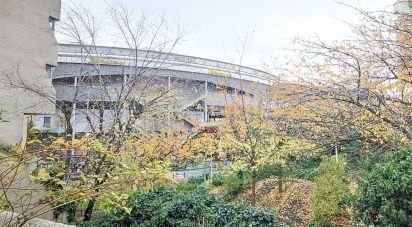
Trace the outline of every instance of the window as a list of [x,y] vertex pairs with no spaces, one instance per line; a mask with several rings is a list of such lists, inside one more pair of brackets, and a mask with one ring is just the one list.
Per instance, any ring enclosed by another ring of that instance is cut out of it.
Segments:
[[53,30],[54,32],[55,28],[55,22],[58,20],[52,17],[49,17],[49,23],[51,30]]
[[43,128],[50,128],[51,126],[51,117],[44,117],[43,120]]
[[55,66],[54,66],[47,64],[46,65],[46,71],[49,78],[51,79],[53,78],[53,74],[54,72]]

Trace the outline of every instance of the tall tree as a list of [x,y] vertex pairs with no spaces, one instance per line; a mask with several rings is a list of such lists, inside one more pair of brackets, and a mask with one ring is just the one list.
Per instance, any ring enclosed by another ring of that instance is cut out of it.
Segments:
[[243,166],[251,175],[252,179],[252,205],[256,205],[256,186],[258,169],[263,165],[271,161],[280,149],[285,141],[285,136],[271,120],[269,112],[262,108],[262,106],[245,106],[237,104],[234,104],[227,106],[224,112],[225,117],[219,129],[221,148],[226,154],[230,158],[237,162],[236,164]]
[[282,90],[283,98],[290,109],[289,114],[293,111],[300,112],[299,117],[294,118],[309,136],[320,141],[324,141],[333,146],[353,140],[360,140],[383,150],[393,150],[400,146],[410,144],[412,138],[411,119],[411,76],[412,48],[411,43],[412,37],[411,28],[411,15],[401,15],[390,12],[370,12],[346,6],[359,13],[360,17],[359,24],[349,24],[353,31],[352,38],[334,42],[325,42],[317,37],[310,39],[297,38],[295,41],[298,46],[297,50],[299,55],[295,64],[291,64],[292,69],[283,70],[282,74],[298,79],[294,81],[286,81],[285,87],[276,90]]

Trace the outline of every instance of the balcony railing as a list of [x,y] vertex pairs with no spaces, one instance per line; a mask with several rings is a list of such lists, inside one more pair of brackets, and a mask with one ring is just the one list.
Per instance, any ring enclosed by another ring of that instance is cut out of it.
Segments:
[[117,65],[132,66],[159,67],[160,65],[165,68],[176,69],[187,69],[190,71],[200,72],[216,76],[225,76],[238,77],[242,76],[242,79],[256,81],[269,84],[274,79],[272,75],[264,71],[251,68],[230,63],[203,58],[176,54],[158,52],[154,51],[136,50],[125,48],[96,46],[83,46],[67,44],[59,44],[59,56],[58,61],[68,63],[81,63],[96,64],[96,62],[100,64]]

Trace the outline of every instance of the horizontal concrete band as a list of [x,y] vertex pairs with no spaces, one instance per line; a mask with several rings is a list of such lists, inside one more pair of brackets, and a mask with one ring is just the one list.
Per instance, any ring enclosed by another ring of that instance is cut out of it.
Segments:
[[230,63],[208,59],[190,56],[168,53],[164,53],[152,51],[137,50],[125,48],[111,47],[105,47],[101,46],[95,47],[66,44],[59,44],[58,63],[75,63],[109,65],[113,65],[119,68],[132,67],[159,68],[163,69],[212,75],[214,76],[234,78],[258,82],[269,85],[274,76],[264,71]]

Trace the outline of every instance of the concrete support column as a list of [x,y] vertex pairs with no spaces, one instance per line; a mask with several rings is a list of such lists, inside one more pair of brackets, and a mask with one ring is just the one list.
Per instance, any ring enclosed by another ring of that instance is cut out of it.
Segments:
[[209,82],[205,81],[205,91],[204,106],[204,122],[208,122],[208,114],[207,103],[206,99],[208,94],[208,83]]
[[171,76],[168,76],[168,90],[171,90]]
[[[168,106],[168,123],[171,124],[171,119],[172,119],[171,115],[170,106]],[[172,90],[171,89],[171,76],[168,76],[168,82],[167,87],[168,85],[168,91]]]
[[87,93],[86,108],[86,113],[88,114],[89,113],[90,101],[90,91],[88,88]]
[[[76,97],[73,97],[73,101],[72,122],[72,140],[76,139],[75,138],[76,130],[76,103],[77,105]],[[76,93],[77,88],[78,78],[76,77],[74,77],[74,93]],[[74,150],[72,150],[72,155],[74,155]]]
[[123,77],[123,87],[126,87],[127,82],[127,78],[128,79],[126,74],[124,74]]

